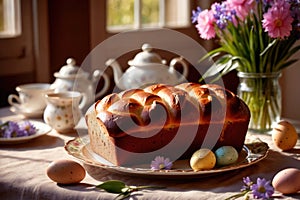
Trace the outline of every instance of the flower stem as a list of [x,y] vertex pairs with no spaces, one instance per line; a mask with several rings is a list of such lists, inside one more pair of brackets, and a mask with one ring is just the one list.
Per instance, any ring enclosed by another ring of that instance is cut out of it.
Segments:
[[[240,74],[240,75],[244,77],[240,77],[241,82],[238,90],[238,94],[243,101],[247,104],[249,108],[251,113],[251,117],[250,121],[249,128],[250,129],[258,131],[263,132],[271,130],[273,123],[278,121],[280,117],[281,111],[281,96],[280,87],[278,82],[278,78],[280,75],[280,73],[275,74],[271,73],[267,74],[260,73],[244,73]],[[251,78],[246,76],[250,74]],[[269,75],[271,77],[266,77]]]

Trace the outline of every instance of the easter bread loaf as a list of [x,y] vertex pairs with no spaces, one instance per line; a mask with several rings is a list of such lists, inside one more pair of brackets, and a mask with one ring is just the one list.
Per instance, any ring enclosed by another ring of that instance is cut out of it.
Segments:
[[99,155],[114,165],[121,166],[130,166],[150,163],[157,156],[163,156],[168,157],[172,160],[183,159],[189,159],[194,152],[201,148],[206,148],[215,149],[221,146],[229,145],[235,148],[239,151],[242,149],[247,131],[250,118],[250,113],[246,104],[233,93],[218,85],[212,84],[183,83],[175,86],[171,86],[163,84],[155,84],[142,89],[136,89],[126,90],[119,93],[112,93],[97,101],[89,110],[86,114],[86,120],[90,142],[90,149],[97,155]]

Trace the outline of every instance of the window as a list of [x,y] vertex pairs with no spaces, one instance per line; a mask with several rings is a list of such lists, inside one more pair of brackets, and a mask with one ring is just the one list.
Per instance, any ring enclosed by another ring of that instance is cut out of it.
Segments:
[[2,12],[1,10],[2,16],[0,19],[3,25],[0,34],[0,46],[6,48],[0,48],[0,76],[10,76],[24,74],[30,74],[33,78],[34,74],[33,37],[33,33],[32,32],[33,28],[32,11],[32,0],[0,0],[1,4]]
[[18,0],[0,0],[0,38],[7,38],[19,36],[21,33],[21,22],[20,15],[21,17],[20,8],[20,1]]
[[186,27],[190,25],[190,6],[189,1],[175,0],[107,0],[107,26],[107,30],[111,32],[123,31],[124,30],[144,28],[151,27],[160,27],[177,28]]

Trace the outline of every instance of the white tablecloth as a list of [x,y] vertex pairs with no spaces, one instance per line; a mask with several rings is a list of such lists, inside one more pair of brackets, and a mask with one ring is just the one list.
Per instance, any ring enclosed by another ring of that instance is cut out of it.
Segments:
[[[72,156],[68,155],[64,148],[65,143],[73,138],[78,137],[77,133],[63,135],[53,130],[48,134],[32,140],[27,143],[15,145],[4,145],[0,144],[0,199],[16,199],[31,200],[64,199],[81,200],[112,199],[116,197],[116,194],[111,194],[94,188],[93,186],[107,180],[117,179],[123,181],[128,185],[152,185],[163,186],[166,188],[151,190],[144,190],[133,193],[131,199],[224,199],[238,192],[242,186],[242,178],[248,176],[254,180],[258,177],[270,179],[280,170],[284,168],[291,167],[300,168],[300,141],[298,140],[297,146],[291,152],[282,152],[273,146],[270,135],[262,135],[248,134],[248,138],[258,137],[263,141],[269,144],[270,148],[268,156],[263,160],[253,165],[246,168],[220,174],[216,176],[198,179],[188,180],[177,179],[173,180],[147,179],[140,177],[133,177],[110,172],[103,169],[98,169],[99,180],[96,180],[88,174],[80,184],[63,186],[55,183],[48,178],[46,174],[46,168],[51,161],[64,158],[69,159],[74,159]],[[8,108],[0,109],[0,119],[4,120],[20,118],[22,116],[17,116],[10,112]],[[276,192],[275,198],[282,199],[300,199],[300,194],[284,196]]]

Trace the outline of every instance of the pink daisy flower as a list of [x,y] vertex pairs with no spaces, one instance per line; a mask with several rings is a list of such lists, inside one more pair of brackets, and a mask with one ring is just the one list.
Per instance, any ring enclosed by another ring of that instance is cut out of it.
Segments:
[[281,38],[288,37],[289,36],[292,29],[292,25],[293,19],[291,15],[290,14],[290,8],[289,4],[283,1],[279,2],[273,5],[268,11],[268,12],[263,15],[263,18],[262,23],[263,27],[270,37],[275,38]]
[[236,11],[236,16],[242,20],[244,20],[252,9],[254,9],[255,5],[255,0],[227,0],[227,4],[229,8]]
[[215,34],[214,24],[215,20],[213,14],[214,13],[210,10],[206,10],[208,9],[204,10],[198,15],[198,20],[197,18],[198,25],[197,23],[196,27],[199,33],[201,38],[208,40],[215,37],[216,33]]

